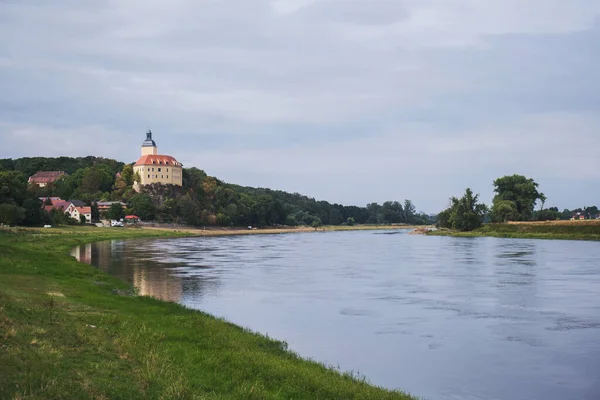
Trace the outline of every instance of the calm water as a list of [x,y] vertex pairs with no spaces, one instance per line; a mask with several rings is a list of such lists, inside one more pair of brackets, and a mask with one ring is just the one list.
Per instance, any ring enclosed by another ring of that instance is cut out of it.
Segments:
[[600,243],[588,242],[432,237],[362,231],[235,237],[113,241],[84,246],[73,251],[75,256],[134,284],[141,294],[174,301],[225,318],[237,324],[288,342],[291,348],[304,356],[347,370],[357,371],[372,383],[390,388],[399,388],[429,399],[543,400],[600,399]]

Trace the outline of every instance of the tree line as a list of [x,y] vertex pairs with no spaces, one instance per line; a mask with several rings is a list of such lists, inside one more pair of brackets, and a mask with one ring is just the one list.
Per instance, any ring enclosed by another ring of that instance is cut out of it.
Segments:
[[[596,219],[599,215],[598,207],[592,206],[572,210],[564,209],[561,213],[557,207],[544,208],[547,199],[544,193],[538,190],[539,184],[532,179],[518,174],[500,177],[494,181],[494,195],[491,207],[478,202],[479,194],[474,194],[469,187],[461,198],[451,197],[448,208],[439,213],[437,219],[437,226],[462,231],[470,231],[479,227],[486,221],[497,223],[513,221],[536,221],[567,220],[577,216],[582,216],[586,219]],[[534,209],[539,204],[539,210]]]
[[[74,158],[66,157],[53,158],[35,157],[36,158],[0,159],[0,222],[12,224],[38,225],[44,223],[74,223],[55,212],[45,213],[39,198],[53,196],[67,200],[76,199],[83,201],[92,207],[92,220],[100,219],[96,204],[99,201],[121,201],[129,205],[125,211],[115,204],[104,217],[117,219],[128,213],[135,214],[143,220],[171,223],[181,223],[194,226],[270,226],[281,225],[294,226],[303,225],[307,226],[369,224],[431,224],[433,219],[428,215],[418,211],[411,200],[397,201],[387,201],[382,204],[370,203],[366,207],[350,206],[322,201],[299,194],[264,188],[253,188],[226,183],[195,167],[183,169],[183,186],[163,185],[144,186],[139,194],[131,188],[135,179],[132,165],[105,158],[89,157]],[[27,184],[28,177],[40,170],[62,170],[69,174],[42,188]]]

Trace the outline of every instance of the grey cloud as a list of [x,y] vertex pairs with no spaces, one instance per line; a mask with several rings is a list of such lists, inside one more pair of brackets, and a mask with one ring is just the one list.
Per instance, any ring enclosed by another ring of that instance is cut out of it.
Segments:
[[[0,2],[0,152],[0,156],[68,154],[72,155],[95,154],[133,161],[137,156],[140,137],[148,124],[156,131],[162,151],[173,153],[187,165],[195,165],[235,183],[279,187],[341,202],[383,201],[388,198],[410,197],[431,212],[444,205],[449,194],[458,194],[468,185],[489,194],[491,182],[500,173],[530,173],[548,182],[561,181],[575,192],[573,176],[590,184],[598,181],[598,163],[588,149],[597,148],[598,112],[600,108],[597,41],[600,5],[587,1],[542,1],[410,0],[400,1],[284,0],[274,1],[118,0],[86,2]],[[570,207],[569,194],[545,191]],[[600,192],[590,187],[587,201],[593,202]],[[97,135],[110,139],[110,145],[96,145]],[[47,137],[54,138],[51,146],[38,145]]]

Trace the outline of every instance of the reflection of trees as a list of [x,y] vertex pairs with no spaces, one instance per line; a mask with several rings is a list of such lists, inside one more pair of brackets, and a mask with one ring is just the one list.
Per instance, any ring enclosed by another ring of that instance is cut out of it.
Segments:
[[[172,267],[187,267],[187,264],[158,262],[157,258],[169,258],[183,259],[196,249],[190,248],[181,249],[176,245],[172,245],[173,241],[165,242],[148,242],[136,240],[114,240],[80,246],[70,253],[80,261],[96,266],[104,272],[108,273],[132,284],[138,289],[140,295],[151,296],[163,300],[177,302],[182,302],[185,293],[185,297],[197,299],[203,297],[206,293],[215,292],[220,283],[219,277],[213,274],[213,268],[192,268],[174,271]],[[207,272],[198,274],[199,271]]]
[[537,278],[536,274],[537,270],[537,251],[535,242],[522,240],[499,240],[495,250],[495,265],[496,286],[498,289],[498,296],[504,305],[511,305],[519,307],[535,307],[537,302],[536,296],[537,292],[536,288]]

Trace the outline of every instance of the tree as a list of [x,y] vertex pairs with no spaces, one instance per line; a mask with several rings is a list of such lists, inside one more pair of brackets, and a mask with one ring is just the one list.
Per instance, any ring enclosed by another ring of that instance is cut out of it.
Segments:
[[355,219],[352,217],[348,217],[346,221],[346,224],[349,226],[351,226],[355,225]]
[[42,214],[41,201],[37,199],[31,198],[26,198],[23,203],[23,207],[25,210],[25,217],[23,221],[23,225],[33,226],[37,226],[41,225],[42,219]]
[[516,204],[514,201],[506,200],[494,200],[491,211],[492,217],[492,222],[505,222],[518,219],[518,213]]
[[[532,219],[534,207],[537,200],[541,200],[545,203],[546,197],[537,190],[538,185],[534,180],[521,175],[516,175],[506,176],[499,178],[494,181],[495,191],[496,194],[493,200],[492,215],[492,221],[497,222],[511,220],[527,221]],[[509,204],[503,202],[512,202],[515,211],[507,212],[509,208],[513,208]]]
[[112,203],[107,213],[107,218],[111,220],[119,220],[125,217],[125,213],[120,203]]
[[547,199],[544,193],[540,193],[539,195],[539,199],[541,204],[540,205],[540,211],[544,209],[544,205]]
[[133,185],[134,181],[134,177],[133,166],[130,164],[124,166],[122,171],[121,173],[121,177],[127,186],[131,187]]
[[415,207],[411,200],[406,199],[404,203],[404,222],[410,224],[414,222],[413,218],[417,209]]
[[92,222],[96,222],[100,220],[100,215],[97,202],[95,202],[91,204],[91,218]]
[[82,225],[85,224],[87,221],[85,215],[81,214],[80,215],[80,219],[79,217],[80,221],[79,221]]
[[25,218],[25,210],[21,207],[15,205],[9,204],[0,204],[0,223],[10,225],[17,225],[21,223]]
[[144,221],[154,220],[156,212],[156,207],[153,202],[151,197],[147,194],[141,193],[132,197],[129,205],[133,213],[140,217]]
[[16,205],[21,205],[25,198],[27,190],[27,182],[25,177],[21,172],[13,171],[7,171],[3,172],[0,172],[0,204],[4,203]]
[[462,198],[451,197],[451,206],[440,214],[440,226],[450,228],[461,231],[470,231],[481,226],[488,210],[486,205],[481,203],[477,203],[479,195],[474,195],[471,189],[467,188]]

